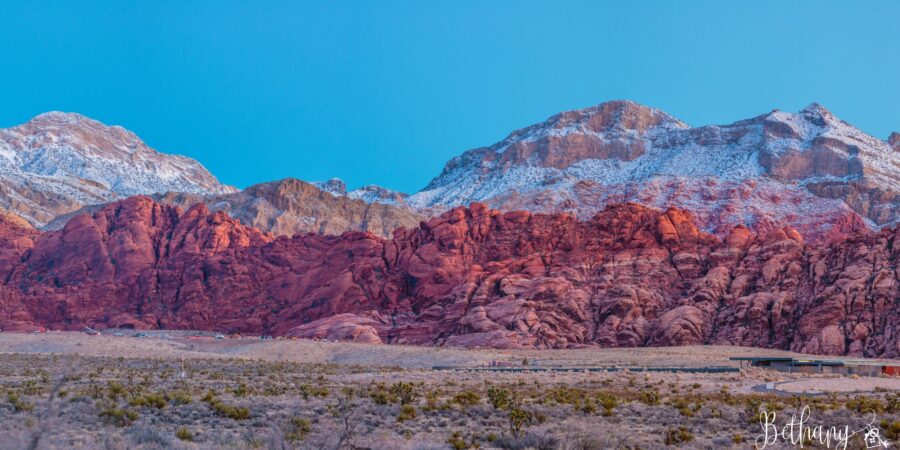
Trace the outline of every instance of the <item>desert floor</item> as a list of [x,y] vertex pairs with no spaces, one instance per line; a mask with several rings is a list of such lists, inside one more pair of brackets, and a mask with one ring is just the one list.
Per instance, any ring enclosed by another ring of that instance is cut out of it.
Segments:
[[[860,429],[872,421],[882,437],[900,444],[900,377],[867,377],[785,373],[753,368],[727,373],[638,372],[636,368],[738,366],[730,356],[803,356],[781,351],[723,346],[656,348],[552,350],[459,349],[282,340],[197,338],[185,332],[154,332],[145,337],[54,332],[38,334],[0,333],[0,437],[1,448],[119,448],[666,448],[750,448],[761,431],[759,412],[775,412],[780,424],[808,405],[814,423]],[[483,369],[493,361],[520,367],[619,367],[617,372],[494,372]],[[847,448],[864,448],[861,436],[853,436]],[[766,448],[791,448],[778,443]],[[436,365],[457,370],[435,370]]]

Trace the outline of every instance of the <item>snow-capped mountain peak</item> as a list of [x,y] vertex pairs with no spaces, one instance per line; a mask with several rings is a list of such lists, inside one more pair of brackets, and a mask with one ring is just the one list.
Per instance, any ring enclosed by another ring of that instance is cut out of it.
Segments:
[[808,222],[820,232],[835,217],[856,212],[874,225],[890,223],[900,218],[900,153],[894,151],[900,136],[891,143],[874,138],[833,115],[817,102],[795,113],[776,111],[727,125],[710,125],[692,128],[667,113],[627,101],[615,101],[584,109],[557,114],[541,123],[518,130],[492,146],[471,150],[449,161],[441,174],[421,191],[408,197],[407,203],[421,208],[484,201],[500,209],[564,210],[588,217],[609,203],[633,200],[659,207],[675,206],[699,212],[711,227],[795,221]]
[[54,111],[38,115],[25,124],[0,130],[0,182],[5,188],[0,194],[0,206],[15,211],[35,225],[42,225],[57,215],[76,210],[84,205],[105,202],[136,194],[149,194],[173,191],[202,194],[234,192],[234,188],[223,185],[197,161],[183,156],[164,154],[152,149],[133,133],[119,126],[110,126],[78,114]]

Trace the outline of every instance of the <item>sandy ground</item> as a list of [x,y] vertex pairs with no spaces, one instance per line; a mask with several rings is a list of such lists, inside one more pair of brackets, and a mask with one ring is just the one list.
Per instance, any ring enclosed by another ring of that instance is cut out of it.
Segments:
[[779,391],[791,393],[809,393],[818,391],[827,392],[869,392],[878,390],[893,391],[900,391],[900,377],[861,377],[857,378],[839,377],[834,378],[824,378],[800,380],[778,384],[776,387]]
[[77,354],[91,356],[180,358],[236,358],[281,361],[421,369],[437,366],[463,366],[474,367],[486,365],[495,360],[517,363],[526,358],[532,363],[540,365],[647,367],[662,367],[739,366],[737,362],[728,360],[732,357],[765,356],[806,357],[812,356],[777,350],[727,346],[711,346],[545,350],[513,350],[445,348],[324,342],[304,340],[263,340],[255,338],[225,339],[178,337],[93,336],[77,332],[50,332],[40,334],[0,333],[0,353]]
[[[832,374],[788,373],[746,366],[731,372],[638,371],[637,368],[741,366],[730,357],[771,356],[807,357],[785,351],[723,346],[550,350],[510,350],[416,347],[252,338],[222,339],[189,337],[189,332],[152,332],[146,337],[105,335],[95,336],[74,332],[54,332],[39,334],[0,333],[0,437],[0,448],[22,448],[35,436],[46,435],[40,448],[179,449],[333,448],[341,436],[353,435],[357,448],[431,450],[450,448],[453,439],[486,449],[560,448],[667,448],[672,443],[683,448],[746,448],[759,432],[758,411],[778,411],[784,418],[807,405],[824,424],[847,425],[870,419],[858,409],[879,406],[885,432],[900,428],[900,378],[844,376]],[[489,371],[485,366],[495,360],[520,368],[525,358],[530,366],[617,367],[619,371]],[[525,427],[521,433],[512,433],[512,410],[493,404],[491,390],[496,388],[514,400]],[[410,394],[406,404],[400,400],[403,386]],[[190,433],[187,442],[177,435],[182,428]],[[242,418],[229,415],[236,408],[245,410]],[[57,397],[50,392],[56,382],[61,388]],[[403,417],[404,408],[412,408],[412,416]],[[436,371],[434,366],[454,366]]]
[[[108,335],[93,336],[77,332],[51,332],[38,334],[0,333],[0,353],[78,355],[135,358],[189,359],[196,358],[228,358],[320,364],[335,364],[373,368],[430,369],[436,366],[477,367],[488,365],[492,360],[518,364],[526,357],[532,365],[642,367],[669,367],[740,366],[730,357],[768,356],[809,357],[804,355],[778,350],[725,346],[540,350],[465,349],[322,342],[303,340],[263,340],[256,338],[220,339],[165,335],[140,338]],[[749,391],[755,386],[777,381],[779,391],[793,393],[870,391],[875,390],[900,390],[900,378],[842,377],[831,375],[786,374],[762,369],[745,369],[735,384],[737,391]],[[558,378],[585,377],[585,374],[564,375],[556,374]],[[680,374],[685,378],[697,375]]]

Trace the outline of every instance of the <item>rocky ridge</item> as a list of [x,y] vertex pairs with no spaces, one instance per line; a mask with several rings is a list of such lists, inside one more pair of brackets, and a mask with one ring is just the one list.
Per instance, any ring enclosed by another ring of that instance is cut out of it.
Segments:
[[201,194],[235,192],[234,188],[220,184],[217,179],[195,160],[181,156],[163,154],[149,147],[135,135],[121,127],[107,125],[74,113],[50,112],[39,115],[25,124],[0,130],[0,206],[20,216],[35,226],[42,226],[58,215],[76,211],[85,205],[105,203],[133,195],[172,191]]
[[339,236],[306,235],[273,237],[199,204],[187,210],[160,204],[147,197],[134,197],[74,218],[61,230],[41,233],[0,220],[0,326],[4,330],[27,330],[39,326],[60,329],[107,327],[202,329],[376,342],[431,345],[548,348],[675,345],[710,343],[777,348],[817,354],[900,357],[898,312],[897,229],[852,231],[829,245],[807,243],[796,229],[784,226],[759,235],[740,225],[721,238],[700,230],[689,212],[673,208],[661,211],[634,204],[612,204],[587,221],[566,213],[499,212],[480,204],[453,209],[414,228],[399,228],[389,241],[368,233],[349,232]]
[[589,108],[557,114],[546,121],[511,133],[506,139],[491,146],[471,150],[449,161],[441,174],[406,201],[413,206],[465,205],[475,200],[503,210],[525,209],[540,212],[571,212],[586,220],[609,204],[633,201],[660,208],[673,206],[693,211],[705,230],[721,234],[742,223],[762,233],[787,223],[798,228],[811,240],[829,234],[833,224],[840,224],[837,235],[866,225],[873,228],[896,223],[900,215],[900,135],[894,134],[886,142],[868,135],[841,120],[817,103],[795,114],[777,111],[727,125],[712,125],[692,128],[667,113],[628,101],[613,101]]

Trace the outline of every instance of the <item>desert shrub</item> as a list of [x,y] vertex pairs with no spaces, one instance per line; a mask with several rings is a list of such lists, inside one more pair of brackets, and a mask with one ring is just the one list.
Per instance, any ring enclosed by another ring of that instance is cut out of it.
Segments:
[[305,400],[307,400],[311,397],[317,397],[326,398],[328,395],[328,389],[320,386],[311,386],[308,384],[302,384],[299,388],[301,396]]
[[889,413],[900,413],[900,394],[895,394],[886,398],[886,406],[885,410]]
[[21,392],[25,395],[39,395],[44,393],[44,388],[35,380],[27,380],[22,384],[21,388]]
[[117,400],[121,396],[125,395],[126,391],[124,386],[114,381],[110,381],[107,386],[108,396],[111,400]]
[[752,395],[745,398],[744,403],[744,409],[746,416],[747,421],[751,423],[755,423],[759,420],[760,416],[760,409],[764,400],[758,396]]
[[288,426],[288,431],[285,436],[288,441],[298,441],[303,439],[307,434],[311,432],[312,423],[309,419],[297,417],[293,417]]
[[660,404],[660,396],[658,391],[654,390],[642,390],[639,395],[639,401],[648,405],[653,406]]
[[770,412],[775,411],[782,411],[785,407],[784,405],[776,401],[772,400],[769,401],[767,401],[764,405],[765,410]]
[[169,403],[175,405],[184,405],[192,403],[192,398],[190,394],[183,392],[176,391],[176,392],[167,393],[166,397]]
[[885,405],[879,399],[862,396],[856,397],[848,401],[845,405],[847,409],[855,411],[859,413],[869,413],[873,412],[877,414],[883,413],[885,410]]
[[745,440],[745,438],[740,434],[735,434],[732,438],[732,442],[736,444],[740,444],[744,442]]
[[693,417],[696,410],[692,408],[689,400],[683,397],[677,397],[669,401],[668,404],[677,410],[682,416],[687,417]]
[[397,397],[387,388],[382,384],[378,384],[369,387],[369,396],[376,404],[381,405],[386,405],[391,404],[397,402]]
[[218,394],[215,390],[210,390],[200,399],[204,402],[208,403],[214,400]]
[[448,439],[447,438],[447,443],[455,450],[464,450],[468,448],[468,444],[462,437],[460,431],[454,431]]
[[425,392],[424,396],[426,401],[426,405],[422,409],[426,411],[433,411],[438,409],[439,392],[433,390]]
[[509,422],[510,430],[514,436],[518,436],[523,428],[533,420],[533,415],[529,412],[523,409],[518,404],[514,404],[509,407]]
[[245,383],[241,382],[238,386],[232,390],[232,393],[237,397],[246,397],[249,393],[250,391]]
[[721,402],[734,407],[737,403],[737,398],[733,395],[731,393],[727,386],[723,386],[720,391],[719,398]]
[[12,392],[7,393],[7,400],[12,406],[14,411],[19,412],[28,412],[34,410],[34,405],[26,401],[20,397],[18,393]]
[[456,394],[453,398],[453,401],[459,405],[464,408],[474,406],[480,403],[481,399],[480,395],[476,392],[471,390],[466,390]]
[[693,441],[694,437],[692,433],[685,427],[682,426],[676,429],[674,428],[669,428],[666,433],[665,440],[665,445],[676,445]]
[[603,409],[602,415],[606,417],[610,417],[614,415],[613,411],[619,404],[618,400],[616,396],[610,393],[605,392],[601,392],[598,396],[598,400],[600,405]]
[[137,396],[130,401],[129,404],[136,407],[151,407],[159,409],[163,409],[167,404],[167,400],[163,394],[155,393],[157,394],[146,394]]
[[502,410],[508,409],[512,402],[512,396],[508,390],[504,388],[501,388],[490,386],[487,391],[488,399],[491,404],[495,409]]
[[402,405],[408,405],[414,402],[418,396],[412,383],[398,382],[391,386],[390,392],[397,398]]
[[220,416],[230,418],[236,420],[244,420],[250,418],[250,413],[248,408],[231,406],[217,401],[216,403],[212,404],[213,410]]
[[454,431],[451,435],[446,442],[455,450],[465,450],[471,448],[479,448],[479,445],[473,441],[472,442],[468,442],[464,439],[459,431]]
[[193,435],[186,427],[182,426],[176,430],[175,434],[177,438],[183,441],[187,441],[188,442],[193,441]]
[[579,409],[581,401],[585,397],[584,392],[578,389],[565,386],[561,386],[553,389],[548,392],[547,401],[554,402],[560,404],[570,404]]
[[409,420],[415,419],[416,415],[416,410],[412,405],[408,404],[403,404],[398,415],[397,420],[399,422],[403,422]]
[[597,405],[590,399],[586,399],[580,407],[576,406],[577,409],[586,414],[595,414],[597,411]]
[[900,421],[893,421],[883,420],[880,422],[880,426],[885,432],[885,437],[890,441],[895,441],[900,439]]
[[205,397],[204,395],[204,400],[218,416],[229,418],[236,420],[244,420],[250,418],[250,412],[248,408],[228,405],[219,400],[210,390]]
[[286,390],[284,387],[271,385],[266,387],[263,391],[263,395],[268,396],[278,396],[284,394]]
[[129,425],[133,422],[138,419],[139,415],[137,412],[129,409],[118,408],[114,406],[110,406],[103,409],[98,415],[107,423],[119,427],[123,427]]

